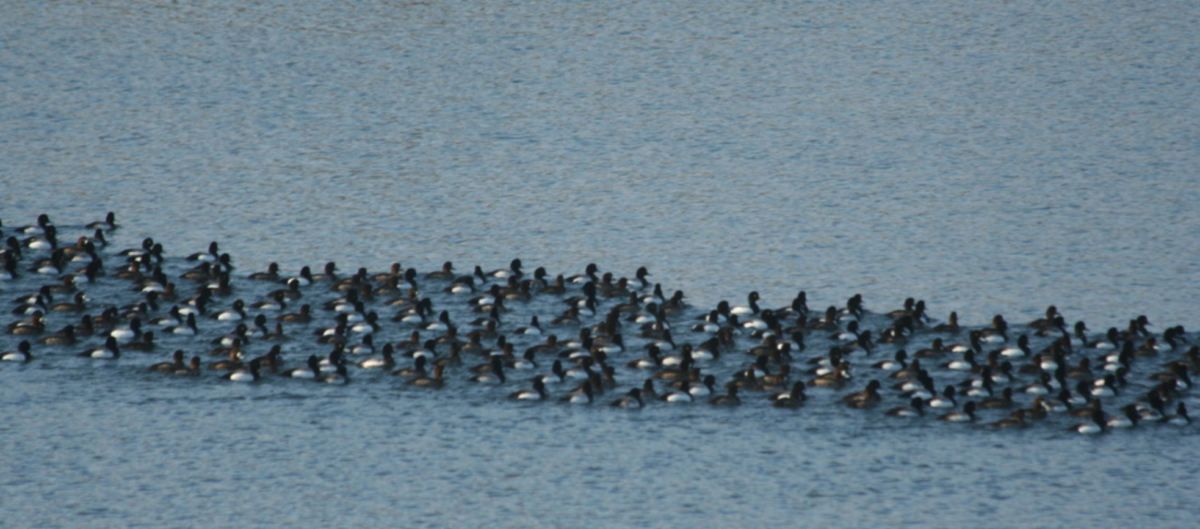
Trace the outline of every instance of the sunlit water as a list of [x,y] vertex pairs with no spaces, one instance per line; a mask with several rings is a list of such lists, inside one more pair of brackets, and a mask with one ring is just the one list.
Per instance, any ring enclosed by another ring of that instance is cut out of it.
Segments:
[[[580,273],[589,261],[620,276],[646,265],[668,291],[682,288],[697,311],[759,290],[766,306],[784,306],[802,289],[816,310],[862,293],[870,309],[887,312],[909,296],[925,299],[937,319],[956,310],[968,324],[981,325],[1000,312],[1013,322],[1030,321],[1051,304],[1098,332],[1146,313],[1158,332],[1170,325],[1195,326],[1200,208],[1197,7],[1189,3],[866,3],[469,3],[87,3],[57,2],[0,6],[0,215],[5,231],[47,212],[72,235],[110,209],[118,213],[117,250],[152,235],[175,259],[218,240],[244,274],[276,261],[288,272],[334,259],[345,272],[399,262],[425,272],[450,259],[462,270],[499,268],[515,257],[557,273]],[[635,413],[502,402],[503,390],[459,386],[423,393],[366,373],[345,389],[276,382],[235,387],[213,378],[175,380],[142,372],[155,353],[102,366],[70,356],[72,348],[2,369],[0,524],[13,527],[370,525],[552,527],[604,526],[713,527],[783,523],[960,527],[982,519],[1009,526],[1191,526],[1194,429],[1145,429],[1085,440],[1064,431],[1069,422],[1012,433],[924,422],[900,424],[834,405],[830,392],[796,414],[750,404],[736,410],[655,407]],[[289,361],[317,351],[305,339],[288,344]],[[725,377],[744,360],[727,358]]]

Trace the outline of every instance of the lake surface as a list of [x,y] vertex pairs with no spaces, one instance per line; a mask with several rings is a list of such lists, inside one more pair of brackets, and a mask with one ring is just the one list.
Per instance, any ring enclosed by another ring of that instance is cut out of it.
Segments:
[[[868,2],[678,3],[371,3],[81,2],[0,5],[0,227],[6,234],[48,212],[68,243],[111,210],[122,224],[103,253],[111,273],[118,251],[151,236],[164,245],[173,276],[192,266],[181,258],[216,241],[234,257],[237,297],[258,301],[270,288],[243,279],[276,261],[288,275],[335,260],[343,273],[384,271],[394,261],[427,273],[452,260],[460,272],[501,268],[515,258],[557,274],[578,274],[590,262],[620,278],[645,265],[666,291],[684,290],[693,316],[757,290],[765,307],[784,307],[803,289],[815,312],[860,293],[876,314],[898,308],[906,297],[922,298],[938,321],[953,311],[975,329],[1002,313],[1013,324],[1029,322],[1054,303],[1070,322],[1085,320],[1094,337],[1143,313],[1156,333],[1183,324],[1193,345],[1200,286],[1200,110],[1200,8],[1188,2],[1042,3],[931,2],[916,6]],[[37,349],[34,363],[0,365],[0,397],[7,404],[0,427],[0,527],[64,527],[357,525],[551,527],[723,527],[777,523],[960,527],[983,518],[998,526],[1192,527],[1195,517],[1196,429],[1155,425],[1086,439],[1066,430],[1075,420],[1059,417],[1022,431],[884,418],[881,411],[849,410],[836,399],[866,379],[863,370],[847,391],[812,389],[805,409],[775,410],[756,397],[737,409],[655,406],[639,411],[506,402],[523,381],[482,389],[457,379],[441,392],[425,392],[364,370],[345,388],[277,379],[241,386],[212,376],[178,379],[144,372],[176,347],[200,354],[228,327],[207,321],[200,339],[165,337],[154,354],[132,353],[111,364],[72,356],[103,341],[93,336],[72,347]],[[115,278],[84,289],[101,305],[138,298]],[[303,335],[284,343],[291,364],[328,349]],[[1138,365],[1124,400],[1148,389],[1152,362]],[[724,380],[748,361],[738,352],[710,366]],[[8,299],[48,281],[29,277],[0,285]],[[538,297],[517,314],[554,315],[563,307]],[[399,341],[411,329],[388,322],[376,341]],[[800,361],[827,352],[826,338],[814,334]],[[629,332],[628,360],[643,355],[646,341]],[[621,364],[617,379],[630,387],[641,379]],[[463,305],[433,289],[438,308]],[[4,334],[0,351],[13,350],[18,339]]]

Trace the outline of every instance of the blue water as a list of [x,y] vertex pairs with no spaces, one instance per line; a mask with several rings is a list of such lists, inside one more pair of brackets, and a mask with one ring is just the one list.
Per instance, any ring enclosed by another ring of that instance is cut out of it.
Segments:
[[[725,2],[523,4],[119,2],[20,3],[0,5],[0,230],[29,223],[45,211],[73,237],[108,210],[119,213],[114,251],[154,236],[176,260],[217,240],[244,274],[277,262],[289,273],[334,259],[345,272],[400,263],[426,272],[451,259],[460,270],[500,268],[515,257],[557,273],[580,273],[589,261],[620,277],[646,265],[667,290],[682,289],[698,311],[758,290],[766,306],[784,306],[802,289],[817,310],[862,293],[870,309],[885,313],[910,296],[924,299],[938,320],[953,311],[976,327],[1003,313],[1013,323],[1031,321],[1050,304],[1098,333],[1145,313],[1157,332],[1180,323],[1194,332],[1200,256],[1199,114],[1200,14],[1193,3],[931,2],[919,6],[850,1],[743,5]],[[898,425],[834,405],[832,392],[787,418],[760,404],[733,410],[651,408],[631,415],[596,409],[509,405],[494,391],[458,387],[431,394],[368,378],[343,389],[270,383],[250,387],[148,376],[140,369],[166,352],[96,366],[66,353],[0,369],[4,414],[0,525],[19,527],[368,525],[481,526],[725,526],[790,522],[960,527],[983,517],[1004,526],[1191,526],[1194,429],[1145,429],[1086,440],[1064,433],[1069,422],[1013,433],[932,423]],[[288,342],[290,362],[317,351],[307,339]],[[743,359],[727,358],[720,373],[727,377]],[[11,299],[25,284],[0,286]]]

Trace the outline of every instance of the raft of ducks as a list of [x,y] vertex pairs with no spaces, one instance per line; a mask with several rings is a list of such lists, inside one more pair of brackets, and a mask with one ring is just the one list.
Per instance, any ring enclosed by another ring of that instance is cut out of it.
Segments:
[[11,298],[10,317],[0,338],[2,363],[61,362],[73,356],[171,377],[221,377],[232,382],[274,383],[293,378],[337,385],[360,379],[433,389],[470,385],[508,386],[507,399],[636,408],[659,404],[762,405],[795,410],[817,403],[808,393],[821,393],[821,401],[901,419],[975,423],[995,428],[1026,428],[1042,422],[1061,426],[1077,418],[1072,430],[1087,434],[1137,427],[1190,424],[1186,402],[1200,365],[1200,349],[1181,325],[1154,332],[1147,316],[1132,318],[1126,327],[1093,334],[1083,321],[1072,323],[1053,305],[1036,321],[1012,325],[999,314],[985,327],[960,326],[955,312],[942,324],[929,317],[924,301],[910,298],[894,311],[870,312],[860,294],[820,311],[810,311],[804,290],[783,307],[767,308],[756,291],[738,305],[723,301],[710,310],[690,306],[681,290],[668,296],[644,266],[631,277],[617,277],[590,263],[579,275],[551,274],[541,267],[530,272],[518,258],[502,269],[460,271],[452,262],[425,273],[393,263],[387,271],[345,273],[332,261],[315,274],[307,266],[290,276],[273,263],[264,271],[238,275],[231,256],[213,242],[207,250],[174,258],[151,237],[123,250],[108,243],[119,226],[112,211],[103,220],[76,226],[74,243],[61,244],[59,229],[45,213],[29,226],[0,226],[0,286]]

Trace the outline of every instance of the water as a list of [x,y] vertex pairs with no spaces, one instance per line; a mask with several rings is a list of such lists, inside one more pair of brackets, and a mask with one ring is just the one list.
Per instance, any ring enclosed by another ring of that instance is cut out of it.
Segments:
[[[1015,323],[1031,320],[1051,304],[1098,332],[1146,313],[1159,333],[1169,325],[1195,326],[1198,194],[1196,6],[1186,3],[1004,3],[935,2],[916,7],[858,2],[765,4],[595,2],[550,6],[498,3],[439,5],[368,2],[319,5],[125,2],[112,4],[58,2],[0,6],[0,94],[0,217],[7,229],[47,212],[71,233],[110,210],[118,212],[117,249],[153,235],[175,258],[219,241],[244,274],[276,261],[288,272],[335,259],[342,270],[381,270],[396,260],[425,272],[450,259],[460,268],[499,268],[515,257],[557,273],[579,273],[589,261],[622,276],[645,264],[666,289],[683,289],[696,308],[761,292],[765,306],[784,306],[801,289],[818,309],[862,292],[869,308],[883,313],[910,296],[926,299],[935,318],[956,310],[967,324],[982,325],[999,312]],[[834,406],[813,405],[784,420],[763,405],[730,410],[652,408],[636,414],[497,403],[498,393],[462,388],[430,395],[369,378],[342,389],[267,383],[248,388],[143,375],[144,356],[104,367],[54,352],[27,366],[0,366],[6,404],[3,523],[11,526],[274,525],[347,521],[359,524],[557,526],[725,526],[752,521],[958,526],[984,515],[1009,525],[1185,526],[1196,465],[1178,452],[1195,434],[1161,428],[1081,440],[1056,427],[1004,433],[930,423],[904,427]],[[291,361],[312,346],[289,341]]]

